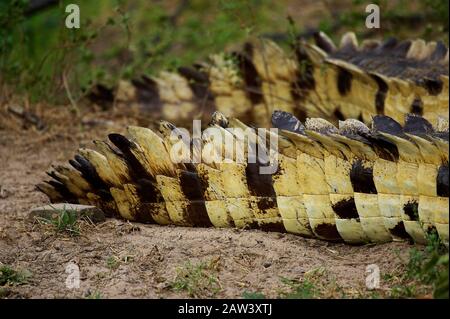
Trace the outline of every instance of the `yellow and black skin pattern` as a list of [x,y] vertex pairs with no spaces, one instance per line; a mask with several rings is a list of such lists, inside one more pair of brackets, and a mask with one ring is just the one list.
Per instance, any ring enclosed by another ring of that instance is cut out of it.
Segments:
[[[448,71],[448,48],[440,42],[389,39],[385,41],[365,40],[359,45],[354,33],[345,34],[337,47],[324,33],[316,33],[314,43],[299,41],[290,53],[286,53],[274,43],[264,39],[249,40],[241,50],[211,56],[207,61],[172,72],[162,72],[157,76],[120,83],[112,90],[98,85],[89,96],[98,104],[114,102],[119,109],[137,112],[144,120],[152,119],[152,128],[129,126],[126,135],[110,133],[107,141],[94,141],[94,149],[81,148],[68,165],[53,166],[47,173],[52,179],[38,184],[37,188],[48,196],[51,202],[65,202],[97,205],[109,215],[140,222],[195,227],[224,227],[255,228],[354,244],[404,239],[424,244],[427,232],[436,232],[444,243],[448,243],[449,190]],[[221,134],[221,140],[205,135],[196,139],[182,139],[181,127],[189,126],[193,119],[201,119]],[[249,150],[258,148],[277,164],[276,171],[261,175],[261,169],[268,166],[268,162],[249,160]],[[224,140],[251,145],[242,155],[224,147]],[[179,133],[176,141],[171,138],[173,132]]]
[[[142,127],[129,126],[127,135],[108,134],[109,141],[95,141],[96,150],[81,149],[68,166],[54,166],[48,174],[54,179],[37,185],[54,202],[66,202],[96,205],[111,215],[134,221],[195,227],[235,227],[294,233],[303,236],[351,243],[384,242],[396,239],[406,239],[423,244],[427,232],[436,231],[443,242],[448,242],[448,123],[441,123],[441,128],[434,128],[425,118],[415,115],[407,115],[403,125],[385,115],[375,115],[370,127],[355,119],[342,120],[337,127],[322,118],[309,118],[303,123],[292,114],[278,110],[272,114],[272,124],[278,131],[262,129],[267,141],[271,135],[276,144],[268,143],[258,144],[279,165],[272,174],[261,174],[259,169],[268,164],[258,161],[251,163],[246,156],[245,161],[238,161],[237,152],[227,152],[220,139],[203,138],[198,141],[172,140],[169,134],[178,128],[164,120],[157,131]],[[209,125],[217,129],[224,138],[247,144],[252,136],[256,142],[262,136],[237,119],[215,112]],[[170,153],[175,145],[180,149],[201,152],[202,161],[198,163],[188,160],[176,161]]]
[[88,95],[93,102],[107,107],[113,104],[122,112],[133,114],[146,126],[153,120],[163,119],[184,127],[191,125],[193,119],[202,119],[206,123],[216,109],[225,115],[238,118],[250,125],[261,127],[270,126],[270,117],[274,110],[287,111],[303,121],[308,117],[320,117],[337,124],[338,120],[354,118],[369,124],[373,115],[386,115],[403,124],[405,114],[420,115],[436,126],[440,117],[448,118],[448,47],[442,42],[426,42],[420,39],[402,41],[392,38],[382,41],[367,38],[360,43],[353,32],[345,33],[337,46],[325,33],[317,32],[312,43],[301,39],[292,45],[290,50],[283,50],[276,44],[268,39],[258,38],[250,40],[234,51],[212,55],[206,60],[189,67],[181,67],[175,72],[162,72],[152,77],[145,76],[131,81],[121,81],[113,89],[97,84]]

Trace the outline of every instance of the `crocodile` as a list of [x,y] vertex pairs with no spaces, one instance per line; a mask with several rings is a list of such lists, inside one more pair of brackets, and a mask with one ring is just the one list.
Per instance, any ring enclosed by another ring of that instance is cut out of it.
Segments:
[[[108,134],[110,144],[103,141],[94,141],[98,151],[84,148],[69,162],[71,166],[54,166],[49,173],[53,180],[39,184],[37,188],[46,193],[52,202],[66,202],[96,205],[110,214],[134,221],[156,223],[162,225],[231,227],[250,228],[286,232],[333,241],[340,240],[350,243],[383,242],[402,237],[423,244],[427,232],[436,231],[444,242],[448,241],[448,122],[435,129],[425,118],[415,115],[407,115],[404,126],[387,116],[375,115],[370,129],[359,120],[351,119],[340,122],[339,128],[322,118],[308,118],[304,124],[291,114],[283,111],[275,111],[271,122],[279,131],[264,129],[264,136],[274,135],[275,146],[270,143],[258,143],[258,147],[265,147],[271,158],[277,157],[278,168],[272,174],[261,174],[259,169],[267,164],[260,160],[248,161],[249,151],[245,161],[238,161],[237,152],[225,152],[222,147],[225,138],[230,138],[234,143],[256,141],[260,138],[253,129],[237,119],[229,118],[218,112],[213,114],[210,126],[218,129],[223,139],[211,138],[203,134],[201,140],[174,138],[172,133],[178,129],[172,124],[163,120],[158,131],[136,126],[128,126],[128,137],[120,134]],[[200,152],[203,161],[177,160],[171,153],[176,143],[187,151]]]
[[[302,41],[296,44],[291,57],[275,44],[263,39],[247,42],[242,50],[226,55],[214,55],[206,62],[174,72],[162,72],[158,77],[122,82],[112,91],[100,86],[90,96],[98,103],[114,99],[128,105],[147,108],[149,116],[160,121],[152,128],[129,126],[126,135],[111,133],[106,141],[94,141],[95,149],[81,148],[68,165],[55,165],[47,173],[53,179],[38,184],[37,188],[48,196],[51,202],[64,202],[96,205],[110,215],[138,222],[195,227],[239,227],[292,233],[302,236],[356,244],[404,239],[423,244],[429,232],[436,232],[442,241],[448,244],[449,187],[448,144],[448,49],[440,42],[386,40],[382,42],[367,39],[359,47],[354,33],[345,33],[338,48],[324,33],[317,33],[313,44]],[[186,130],[176,125],[196,118],[209,119],[207,127],[220,135],[186,136]],[[236,148],[227,149],[225,141],[238,145],[248,145],[240,154]],[[272,172],[260,173],[274,161],[277,165]],[[253,157],[255,149],[265,154],[267,158]]]
[[129,112],[143,120],[143,124],[148,125],[148,119],[163,119],[182,126],[189,126],[193,119],[202,119],[207,123],[212,113],[216,110],[228,116],[236,117],[250,124],[260,127],[270,126],[270,116],[274,110],[282,110],[293,114],[302,121],[309,117],[321,117],[336,124],[339,119],[355,118],[369,124],[373,114],[386,115],[403,124],[405,113],[421,115],[435,126],[440,117],[448,118],[448,47],[441,42],[426,42],[422,39],[401,41],[393,38],[382,41],[371,39],[362,40],[360,46],[354,32],[343,34],[338,47],[324,32],[315,33],[313,44],[300,39],[286,52],[269,39],[257,38],[246,42],[242,47],[230,52],[212,55],[206,60],[189,67],[181,67],[175,72],[164,71],[153,77],[144,76],[130,81],[120,81],[116,88],[110,89],[102,85],[95,86],[88,96],[95,103],[103,105],[114,102],[122,111]]

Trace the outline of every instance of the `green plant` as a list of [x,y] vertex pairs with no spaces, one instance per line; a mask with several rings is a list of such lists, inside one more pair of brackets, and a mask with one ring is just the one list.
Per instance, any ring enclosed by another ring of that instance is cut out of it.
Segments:
[[100,292],[99,291],[95,291],[90,293],[84,298],[89,299],[102,299],[102,296]]
[[444,30],[448,31],[449,29],[449,1],[447,0],[425,0],[424,3],[425,6],[431,9],[431,11],[436,17],[444,26]]
[[316,297],[317,293],[317,289],[313,283],[307,279],[304,279],[301,281],[294,280],[282,277],[281,282],[286,285],[290,289],[287,291],[282,291],[279,296],[280,298],[293,299],[311,299]]
[[17,37],[17,29],[24,19],[23,12],[28,2],[27,0],[13,0],[0,2],[0,72],[3,77],[9,77],[20,69],[20,61],[13,61],[16,63],[8,63],[12,61],[10,59]]
[[111,255],[113,256],[109,256],[106,261],[106,264],[109,269],[113,270],[117,269],[120,265],[121,263],[125,263],[125,264],[130,262],[133,260],[133,256],[126,255],[122,257],[115,256]]
[[31,273],[25,270],[16,270],[11,267],[7,265],[1,265],[0,268],[0,286],[11,285],[19,285],[27,283],[28,279],[31,277]]
[[[418,296],[421,286],[432,288],[434,298],[448,298],[449,294],[448,273],[449,275],[448,250],[440,240],[436,230],[431,230],[426,235],[427,243],[425,248],[419,249],[415,247],[410,250],[409,257],[405,267],[405,272],[399,276],[399,283],[391,290],[391,297],[398,298],[409,298]],[[387,278],[390,280],[393,278]]]
[[434,265],[443,269],[438,275],[435,281],[433,295],[434,298],[441,299],[449,299],[449,253],[441,256],[436,261]]
[[67,233],[73,236],[78,236],[80,233],[78,215],[76,211],[64,209],[60,210],[55,209],[55,213],[48,217],[39,218],[39,220],[46,224],[50,224],[54,228],[56,232]]
[[106,263],[108,268],[112,270],[119,268],[120,262],[118,258],[114,256],[111,256],[107,258]]
[[410,256],[406,270],[406,277],[413,279],[417,279],[424,283],[429,284],[434,282],[439,277],[442,270],[438,262],[441,256],[445,256],[446,248],[441,242],[437,233],[433,230],[427,234],[427,244],[424,250],[419,250],[415,248],[410,250]]
[[163,69],[174,69],[181,65],[188,65],[214,52],[220,52],[230,43],[237,42],[259,29],[269,28],[268,21],[276,8],[268,0],[236,0],[215,2],[203,0],[188,2],[186,6],[181,2],[174,12],[163,2],[150,2],[146,0],[115,0],[95,1],[81,0],[77,1],[81,14],[81,27],[77,29],[68,29],[63,25],[66,16],[65,7],[71,0],[62,0],[59,5],[35,15],[24,17],[23,12],[28,0],[11,0],[0,2],[0,62],[1,85],[7,85],[18,94],[25,94],[32,102],[43,101],[58,103],[70,102],[74,111],[78,112],[78,102],[93,85],[100,82],[109,86],[116,84],[119,79],[135,77],[143,74],[152,75]]
[[400,298],[413,298],[417,296],[417,286],[411,283],[406,284],[398,285],[397,285],[391,288],[390,297],[395,299]]
[[251,292],[245,291],[242,295],[243,298],[246,299],[266,299],[266,297],[263,293],[259,292]]
[[214,276],[215,268],[212,262],[207,263],[205,262],[201,262],[197,264],[193,264],[189,261],[181,267],[177,268],[176,272],[177,274],[175,280],[169,286],[175,291],[186,291],[190,297],[198,298],[203,297],[214,297],[221,289],[220,284],[216,276]]

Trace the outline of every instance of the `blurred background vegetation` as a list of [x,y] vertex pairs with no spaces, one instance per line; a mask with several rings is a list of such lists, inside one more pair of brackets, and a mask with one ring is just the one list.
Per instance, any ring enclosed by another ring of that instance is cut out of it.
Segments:
[[[62,0],[44,10],[29,11],[33,0],[1,0],[0,6],[0,100],[12,95],[19,95],[32,102],[44,101],[55,104],[67,104],[68,100],[79,101],[93,83],[115,84],[119,78],[128,78],[144,74],[152,75],[162,69],[171,69],[194,62],[213,52],[219,52],[252,36],[267,36],[285,45],[292,35],[310,36],[314,30],[326,31],[335,41],[344,32],[351,30],[361,36],[413,38],[422,37],[428,40],[442,40],[448,44],[448,0],[370,0],[281,0],[277,1],[263,0],[170,0],[166,1],[154,0]],[[64,28],[65,8],[68,3],[79,4],[81,15],[81,29]],[[366,16],[365,5],[375,3],[381,7],[381,29],[366,29],[364,25]]]

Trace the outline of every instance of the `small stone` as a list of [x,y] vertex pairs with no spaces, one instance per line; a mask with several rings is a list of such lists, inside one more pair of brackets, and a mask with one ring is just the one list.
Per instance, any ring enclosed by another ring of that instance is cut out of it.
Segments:
[[266,268],[270,267],[272,264],[271,262],[267,261],[263,263],[263,267]]
[[12,194],[13,193],[9,191],[9,190],[5,188],[1,185],[0,186],[0,197],[1,199],[5,199],[6,198]]
[[31,209],[29,213],[29,217],[34,220],[36,217],[40,218],[49,219],[53,218],[57,214],[63,211],[68,211],[76,213],[78,218],[82,218],[85,217],[96,223],[105,221],[106,219],[104,212],[100,209],[94,206],[86,205],[73,204],[63,203],[58,203],[56,204],[52,204]]

